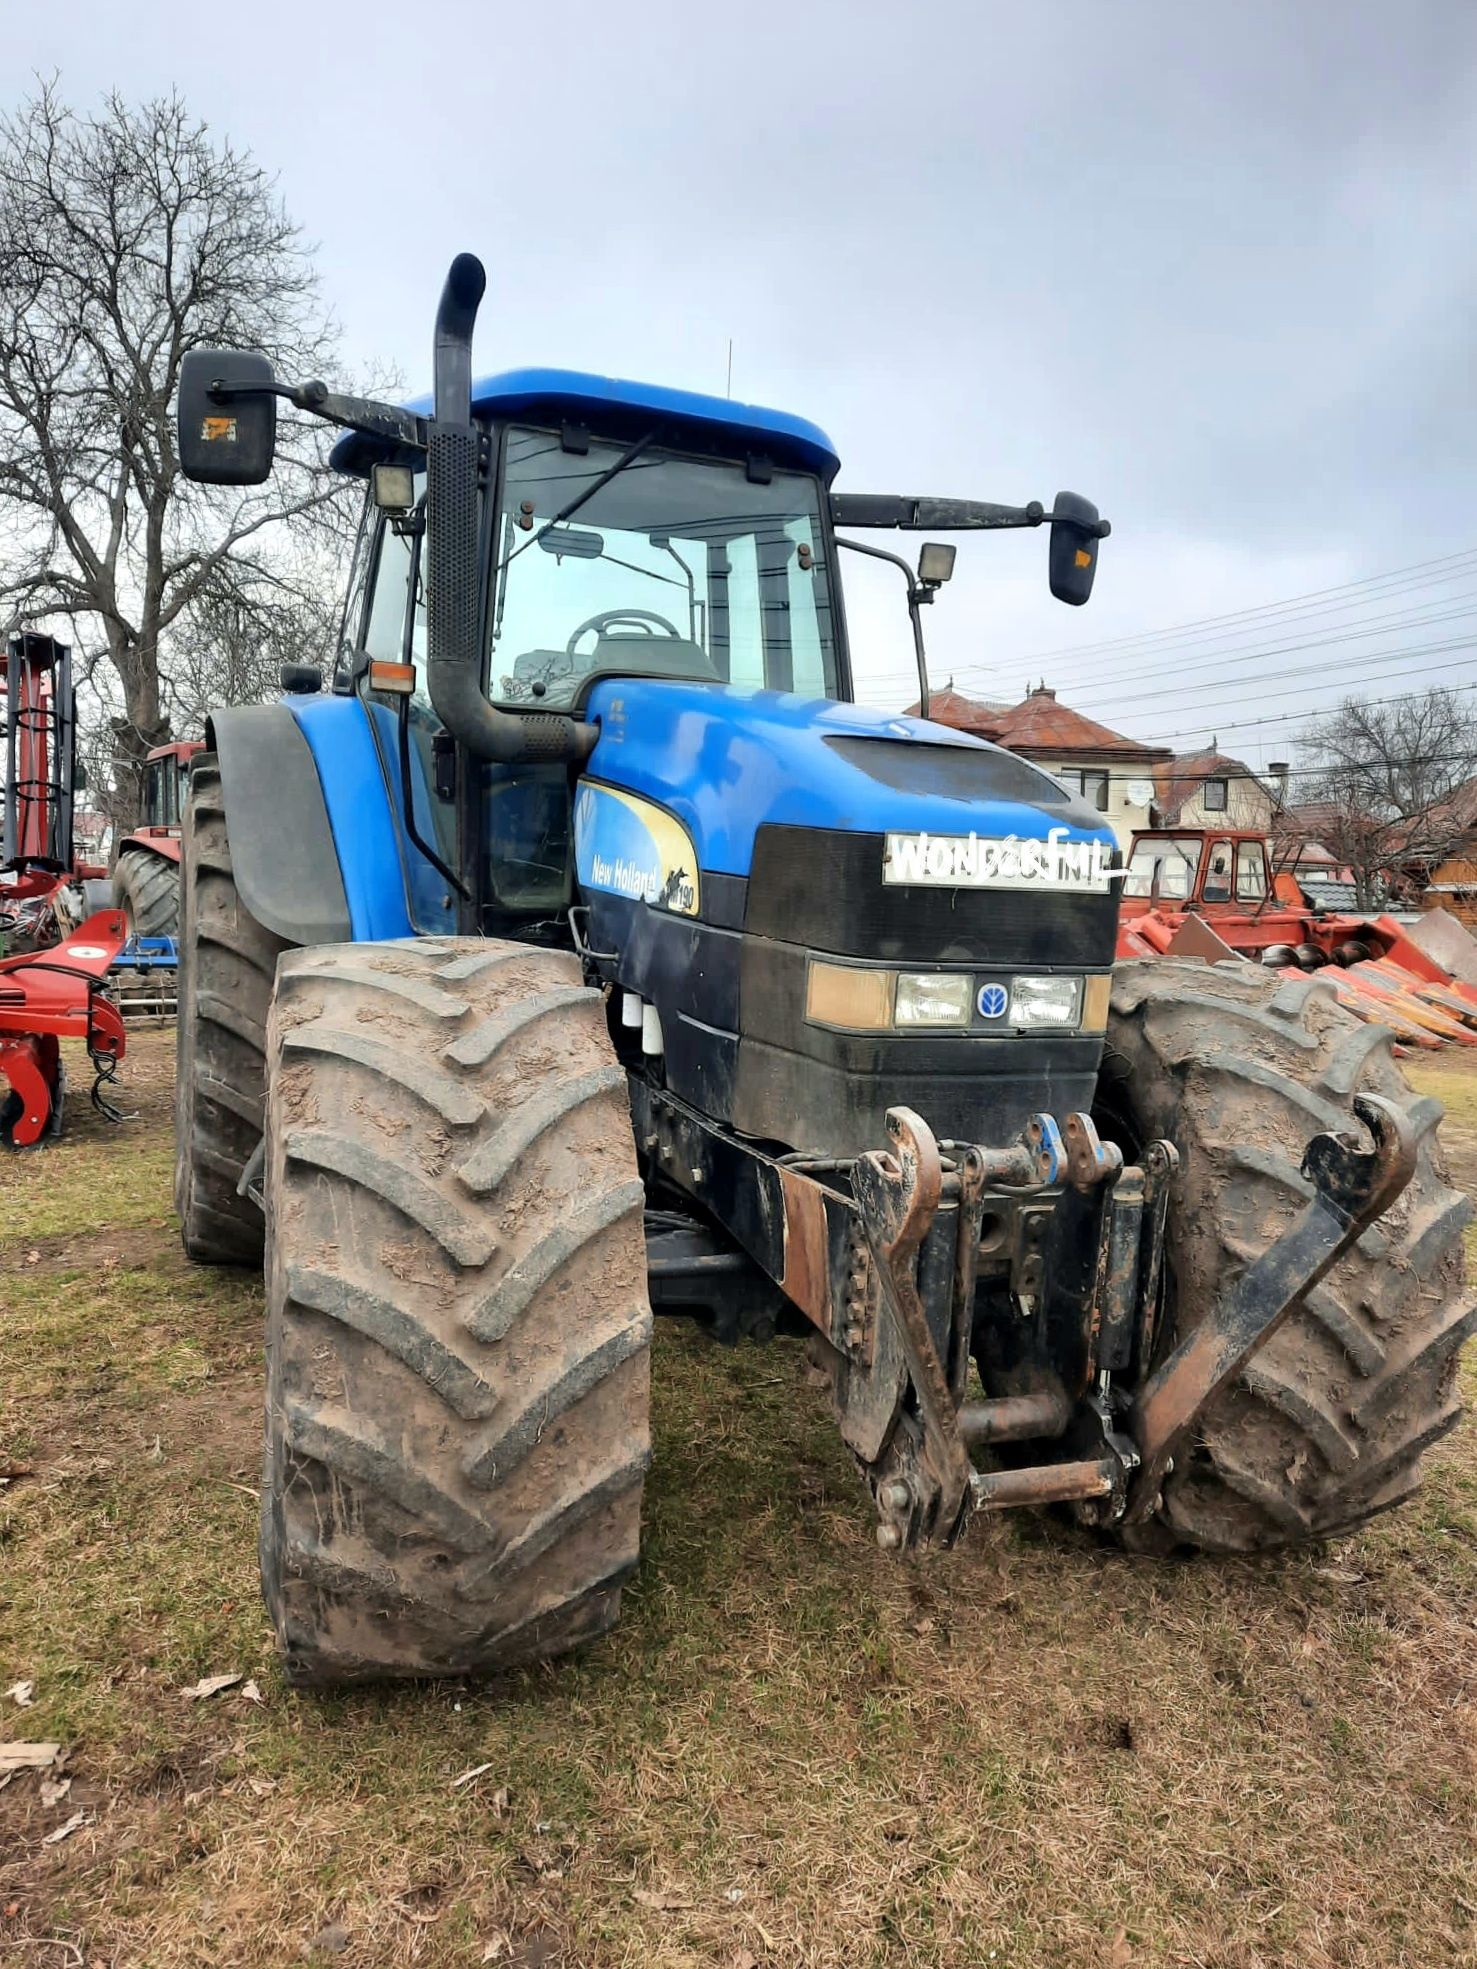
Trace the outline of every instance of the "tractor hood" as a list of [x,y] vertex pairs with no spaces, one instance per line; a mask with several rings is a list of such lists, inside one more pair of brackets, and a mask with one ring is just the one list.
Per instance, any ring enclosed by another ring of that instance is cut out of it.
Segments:
[[[886,880],[938,887],[1104,887],[1117,858],[1115,838],[1099,814],[1076,800],[1051,776],[1018,756],[974,737],[920,719],[765,690],[634,677],[598,681],[585,710],[601,732],[582,784],[590,796],[577,827],[583,865],[600,834],[625,860],[655,848],[667,876],[689,842],[698,872],[747,878],[761,827],[883,836],[894,865]],[[666,830],[651,806],[674,818],[687,839],[657,840]],[[598,798],[602,785],[636,798],[612,803]]]

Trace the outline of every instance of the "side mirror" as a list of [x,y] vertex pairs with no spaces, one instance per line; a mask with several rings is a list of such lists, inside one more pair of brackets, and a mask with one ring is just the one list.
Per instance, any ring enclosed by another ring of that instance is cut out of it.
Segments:
[[255,351],[195,350],[185,355],[181,364],[176,416],[178,453],[183,474],[194,482],[217,485],[257,485],[270,476],[274,456],[276,417],[275,380],[269,359]]
[[1077,607],[1086,603],[1092,591],[1099,541],[1110,533],[1109,523],[1101,519],[1094,503],[1072,492],[1061,492],[1056,497],[1052,515],[1049,554],[1049,577],[1051,593],[1058,600]]

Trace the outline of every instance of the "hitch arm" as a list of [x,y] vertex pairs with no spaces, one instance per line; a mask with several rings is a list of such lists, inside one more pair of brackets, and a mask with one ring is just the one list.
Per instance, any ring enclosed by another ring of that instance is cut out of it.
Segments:
[[942,1174],[938,1143],[925,1122],[909,1108],[889,1108],[885,1123],[894,1143],[892,1153],[869,1153],[856,1162],[853,1179],[865,1232],[876,1261],[883,1302],[897,1328],[924,1426],[923,1457],[938,1488],[937,1527],[942,1543],[953,1539],[969,1506],[972,1465],[960,1431],[953,1392],[930,1330],[916,1280],[917,1253],[940,1205]]
[[1241,1274],[1233,1286],[1144,1383],[1134,1403],[1131,1426],[1142,1459],[1124,1516],[1127,1522],[1141,1521],[1154,1510],[1165,1474],[1204,1410],[1278,1330],[1297,1303],[1407,1186],[1415,1169],[1416,1142],[1408,1120],[1393,1104],[1375,1095],[1356,1095],[1353,1107],[1373,1138],[1373,1149],[1363,1149],[1348,1135],[1324,1133],[1313,1138],[1305,1151],[1301,1170],[1314,1186],[1314,1196],[1287,1231]]

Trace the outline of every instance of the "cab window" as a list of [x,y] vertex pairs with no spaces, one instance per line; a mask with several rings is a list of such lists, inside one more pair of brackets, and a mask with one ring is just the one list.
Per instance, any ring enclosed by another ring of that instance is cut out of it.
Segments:
[[570,710],[589,677],[606,673],[691,679],[825,696],[838,694],[836,636],[821,520],[821,488],[815,476],[761,465],[596,440],[576,451],[555,432],[512,426],[504,435],[501,503],[494,534],[494,600],[490,625],[489,694],[496,701]]
[[1232,847],[1228,841],[1217,841],[1211,845],[1208,854],[1202,891],[1203,899],[1208,902],[1230,901],[1232,897]]
[[1198,836],[1153,838],[1140,840],[1133,850],[1123,887],[1125,896],[1147,899],[1156,893],[1165,902],[1186,900],[1192,892],[1201,846]]
[[1265,899],[1267,894],[1266,859],[1265,850],[1261,842],[1241,842],[1236,848],[1236,900],[1244,902],[1259,902]]

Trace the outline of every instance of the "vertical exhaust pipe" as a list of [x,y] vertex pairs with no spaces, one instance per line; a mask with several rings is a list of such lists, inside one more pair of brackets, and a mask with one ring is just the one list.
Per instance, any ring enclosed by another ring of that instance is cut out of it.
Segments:
[[452,263],[440,298],[435,325],[433,367],[434,407],[428,442],[426,542],[429,692],[434,709],[454,739],[476,757],[503,763],[573,760],[588,756],[597,735],[595,728],[555,714],[507,714],[489,704],[482,688],[477,616],[480,584],[478,511],[479,435],[471,417],[471,346],[477,311],[486,289],[485,269],[473,254],[459,254]]

